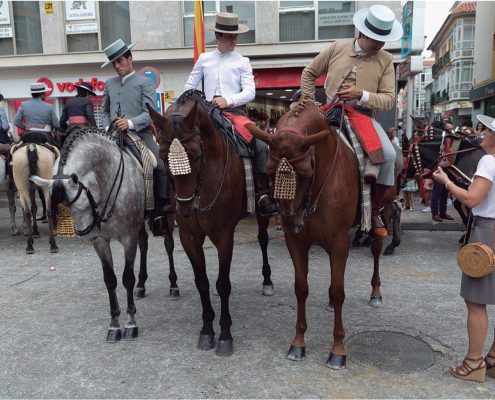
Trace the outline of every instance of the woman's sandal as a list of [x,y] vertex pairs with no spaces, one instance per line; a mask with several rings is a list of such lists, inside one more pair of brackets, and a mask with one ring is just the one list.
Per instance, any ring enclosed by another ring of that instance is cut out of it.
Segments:
[[[487,364],[486,366],[483,356],[476,359],[472,359],[466,357],[461,365],[450,369],[450,373],[455,377],[459,379],[480,382],[480,383],[484,382],[487,369]],[[474,363],[478,363],[476,368],[474,368],[467,363],[467,361]]]
[[[495,378],[495,355],[491,355],[489,352],[485,358],[486,370],[486,372],[487,374]],[[490,359],[494,362],[489,362],[488,359]]]

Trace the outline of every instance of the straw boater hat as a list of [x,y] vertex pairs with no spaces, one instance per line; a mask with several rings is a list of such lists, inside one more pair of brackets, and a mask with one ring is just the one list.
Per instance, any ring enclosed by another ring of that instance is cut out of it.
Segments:
[[478,120],[489,129],[493,131],[495,131],[495,118],[490,117],[485,115],[479,114],[478,113],[477,118]]
[[395,19],[395,15],[388,7],[381,5],[374,5],[369,8],[359,10],[354,15],[353,20],[354,24],[358,31],[370,38],[379,41],[386,42],[395,41],[401,39],[403,35],[403,30],[401,24]]
[[98,95],[92,90],[92,86],[91,83],[87,82],[83,82],[80,84],[74,84],[75,87],[83,89],[88,92],[91,96],[95,97]]
[[117,59],[133,47],[136,43],[129,44],[131,45],[126,45],[122,39],[118,39],[103,50],[108,59],[108,60],[100,66],[103,68],[109,64]]
[[243,24],[238,24],[238,15],[231,13],[221,12],[216,14],[216,19],[215,24],[206,24],[207,29],[209,29],[219,33],[236,34],[244,33],[249,31],[249,27]]
[[43,83],[35,82],[37,83],[32,83],[30,86],[30,92],[33,94],[41,93],[45,93],[47,90],[44,83]]

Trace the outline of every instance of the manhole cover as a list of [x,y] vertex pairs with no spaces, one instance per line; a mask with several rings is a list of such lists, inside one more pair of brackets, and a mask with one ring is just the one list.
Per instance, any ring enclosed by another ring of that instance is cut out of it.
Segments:
[[433,350],[427,343],[422,340],[409,335],[398,332],[382,331],[370,331],[357,334],[353,336],[346,341],[346,346],[350,360],[363,367],[377,369],[381,371],[401,373],[408,372],[412,372],[424,370],[434,364],[435,360],[435,355]]

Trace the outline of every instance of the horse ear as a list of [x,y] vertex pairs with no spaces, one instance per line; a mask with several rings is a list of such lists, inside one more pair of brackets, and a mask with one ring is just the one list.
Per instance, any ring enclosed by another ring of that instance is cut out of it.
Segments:
[[327,129],[322,131],[321,131],[313,135],[307,136],[303,138],[304,142],[304,145],[308,146],[308,147],[315,144],[325,138],[331,132]]
[[191,132],[192,131],[193,131],[195,126],[198,112],[199,103],[200,102],[196,99],[193,106],[188,113],[184,118],[185,124]]
[[160,126],[160,121],[164,119],[163,118],[149,103],[146,103],[146,106],[150,115],[150,116],[153,121],[155,125]]
[[270,145],[272,140],[272,135],[260,129],[253,124],[247,124],[249,125],[245,125],[245,126],[254,137]]

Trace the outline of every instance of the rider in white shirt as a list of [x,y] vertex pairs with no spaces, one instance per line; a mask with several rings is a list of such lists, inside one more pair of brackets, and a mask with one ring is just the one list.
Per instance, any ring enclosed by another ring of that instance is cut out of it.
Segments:
[[[234,109],[242,106],[255,99],[255,88],[253,72],[249,59],[234,51],[237,43],[238,34],[248,32],[249,28],[245,25],[238,23],[238,17],[235,13],[217,13],[215,24],[206,24],[207,28],[216,32],[217,47],[214,51],[207,53],[202,53],[195,64],[191,73],[185,85],[184,90],[196,89],[204,78],[204,93],[207,101],[211,101],[212,105],[221,109]],[[255,183],[257,192],[258,204],[261,213],[265,215],[275,214],[278,210],[268,195],[269,191],[269,180],[266,173],[267,145],[263,142],[253,138],[250,143],[254,153],[254,163]],[[239,109],[233,112],[239,114]]]

